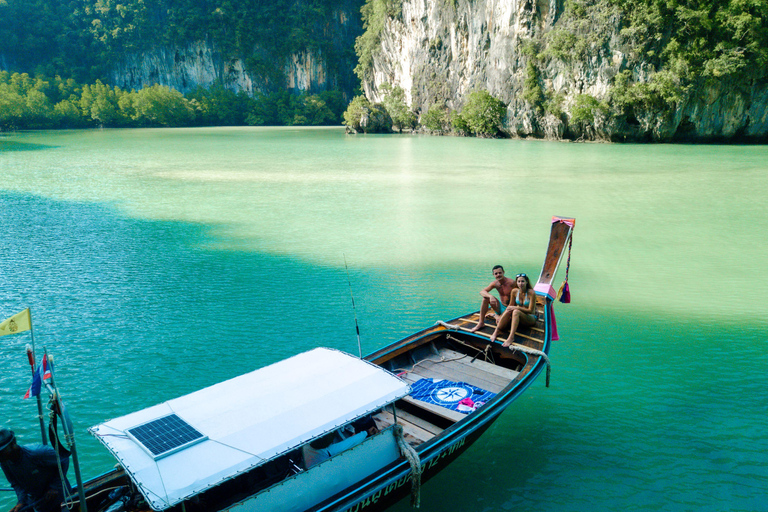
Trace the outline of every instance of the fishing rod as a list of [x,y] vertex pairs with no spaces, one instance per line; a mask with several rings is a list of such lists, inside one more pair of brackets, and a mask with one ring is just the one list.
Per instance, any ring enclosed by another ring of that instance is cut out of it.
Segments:
[[357,336],[357,340],[359,353],[359,358],[362,359],[362,351],[361,346],[360,333],[357,319],[356,314],[356,310],[354,298],[352,291],[351,282],[350,278],[346,259],[345,254],[343,254],[344,258],[345,268],[348,280],[349,287],[353,308],[354,317]]

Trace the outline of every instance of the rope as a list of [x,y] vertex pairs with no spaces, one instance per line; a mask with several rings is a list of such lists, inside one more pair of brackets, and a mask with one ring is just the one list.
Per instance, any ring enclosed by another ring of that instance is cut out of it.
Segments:
[[[478,352],[472,359],[472,362],[482,354],[486,362],[495,363],[491,349],[491,344],[489,344],[482,350],[457,338],[446,336],[450,339]],[[469,332],[469,330],[460,326],[446,323],[448,322],[438,321],[434,325],[440,325],[447,328],[457,330],[463,330]]]
[[[75,503],[74,494],[70,492],[67,485],[63,484],[67,481],[59,452],[59,439],[58,430],[56,427],[56,431],[53,434],[51,442],[56,453],[57,467],[60,479],[62,483],[63,495],[65,507],[69,510],[73,510]],[[49,410],[49,420],[55,424],[56,412],[52,406],[56,397],[52,397],[48,404]],[[73,438],[73,434],[67,435],[65,432],[65,440],[67,443],[67,451],[71,450]]]
[[569,239],[568,255],[567,262],[565,279],[566,283],[568,281],[568,277],[570,265],[571,256],[572,242],[573,238],[573,234],[571,231],[571,235]]
[[546,373],[546,387],[548,388],[550,384],[551,364],[547,354],[539,350],[528,347],[521,345],[510,345],[509,347],[512,351],[516,350],[535,355],[539,356],[543,358],[547,366]]
[[415,508],[420,508],[420,494],[422,467],[419,456],[415,449],[408,444],[404,438],[403,429],[401,425],[394,425],[393,430],[401,453],[408,461],[411,467],[411,505]]
[[[544,359],[547,366],[546,379],[546,387],[549,387],[550,382],[551,366],[550,360],[545,352],[522,345],[516,344],[510,344],[509,349],[515,351],[515,350],[538,356]],[[446,323],[447,322],[439,321],[436,323],[445,327],[458,330],[459,326]],[[453,337],[448,336],[453,340],[460,341]]]
[[[483,355],[485,361],[495,365],[495,361],[493,358],[493,354],[491,348],[491,344],[486,345],[486,347],[482,350],[458,338],[454,337],[450,335],[446,335],[446,338],[452,341],[454,341],[468,348],[475,350],[477,353],[470,362],[472,362],[476,359],[481,355]],[[444,324],[445,326],[450,325],[448,324]]]
[[445,362],[450,362],[460,360],[469,356],[465,354],[459,357],[448,359],[441,355],[440,360],[436,360],[427,358],[421,360],[417,362],[412,365],[410,370],[403,368],[396,368],[392,370],[392,373],[396,373],[398,375],[405,373],[410,373],[414,371],[415,367],[425,362],[431,362],[437,364]]
[[563,283],[558,291],[557,298],[563,303],[570,303],[570,295],[568,281],[569,271],[570,267],[571,253],[573,235],[571,231],[571,236],[569,237],[568,256],[567,261],[565,278]]

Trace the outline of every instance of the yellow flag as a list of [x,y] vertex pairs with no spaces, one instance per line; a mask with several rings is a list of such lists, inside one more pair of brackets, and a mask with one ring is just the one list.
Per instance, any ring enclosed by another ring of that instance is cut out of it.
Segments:
[[28,308],[16,314],[0,323],[0,336],[1,336],[23,332],[31,329],[31,321],[29,309]]

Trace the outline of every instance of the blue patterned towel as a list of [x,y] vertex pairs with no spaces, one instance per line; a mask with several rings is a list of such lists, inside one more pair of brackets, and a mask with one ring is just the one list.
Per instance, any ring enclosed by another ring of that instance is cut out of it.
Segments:
[[468,413],[483,405],[493,398],[496,394],[476,387],[463,382],[457,382],[423,378],[411,385],[412,389],[411,397],[428,403],[441,406],[459,412]]

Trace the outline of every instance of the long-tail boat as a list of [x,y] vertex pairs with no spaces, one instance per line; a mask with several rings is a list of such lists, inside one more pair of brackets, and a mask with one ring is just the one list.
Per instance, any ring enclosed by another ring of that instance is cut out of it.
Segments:
[[417,503],[420,486],[466,450],[546,368],[549,382],[549,352],[552,341],[557,339],[553,308],[556,295],[552,283],[574,225],[574,219],[554,217],[541,276],[536,284],[536,324],[519,327],[505,348],[508,334],[492,342],[493,321],[477,332],[470,332],[480,319],[477,311],[429,327],[362,358],[331,349],[318,348],[176,399],[96,425],[89,430],[119,461],[115,469],[78,486],[70,510],[99,512],[142,511],[202,512],[219,511],[340,511],[358,512],[382,510],[409,495]]

